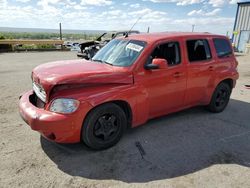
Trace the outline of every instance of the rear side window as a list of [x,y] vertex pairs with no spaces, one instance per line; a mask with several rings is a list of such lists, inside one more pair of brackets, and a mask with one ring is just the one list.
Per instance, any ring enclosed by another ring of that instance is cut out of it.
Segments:
[[206,39],[199,39],[197,40],[191,40],[187,41],[187,48],[189,60],[190,62],[201,61],[211,59],[211,53],[208,42]]
[[228,56],[232,54],[232,49],[229,42],[227,41],[229,40],[224,39],[217,38],[213,39],[213,40],[216,51],[218,57],[220,58]]

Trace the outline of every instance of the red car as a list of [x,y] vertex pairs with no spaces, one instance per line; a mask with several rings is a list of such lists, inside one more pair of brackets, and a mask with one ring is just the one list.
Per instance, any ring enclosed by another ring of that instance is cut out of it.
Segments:
[[194,106],[203,105],[213,112],[222,112],[229,102],[231,92],[234,87],[238,78],[237,64],[229,39],[223,36],[204,33],[175,33],[140,34],[116,39],[111,41],[105,46],[90,60],[76,60],[55,62],[41,65],[35,68],[32,73],[33,90],[29,91],[20,97],[19,106],[20,113],[25,122],[48,139],[60,143],[73,143],[81,141],[93,149],[102,149],[110,147],[118,142],[127,127],[135,127],[143,124],[152,118],[179,111]]

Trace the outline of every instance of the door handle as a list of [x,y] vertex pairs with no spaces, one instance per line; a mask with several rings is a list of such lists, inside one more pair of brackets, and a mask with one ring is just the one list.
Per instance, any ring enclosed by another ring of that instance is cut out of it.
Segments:
[[209,71],[213,71],[214,69],[214,67],[213,66],[209,66]]
[[176,78],[177,78],[183,75],[184,74],[180,72],[176,72],[172,75]]

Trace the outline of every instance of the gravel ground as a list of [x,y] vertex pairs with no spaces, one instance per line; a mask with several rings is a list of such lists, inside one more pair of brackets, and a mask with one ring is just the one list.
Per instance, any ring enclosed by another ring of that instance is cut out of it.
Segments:
[[[50,142],[40,137],[38,133],[31,130],[20,118],[17,107],[19,94],[31,88],[30,74],[32,69],[39,64],[55,60],[76,58],[76,54],[72,52],[37,52],[35,53],[8,53],[0,54],[0,122],[1,126],[0,131],[0,187],[101,187],[174,187],[178,188],[187,187],[237,187],[241,188],[250,186],[250,90],[245,89],[244,84],[250,84],[250,56],[238,56],[240,77],[234,90],[229,104],[225,111],[219,114],[213,114],[208,112],[201,107],[194,108],[149,121],[144,126],[127,131],[122,140],[114,147],[104,151],[93,151],[87,148],[82,144],[73,144],[61,145]],[[141,149],[135,146],[139,141]]]

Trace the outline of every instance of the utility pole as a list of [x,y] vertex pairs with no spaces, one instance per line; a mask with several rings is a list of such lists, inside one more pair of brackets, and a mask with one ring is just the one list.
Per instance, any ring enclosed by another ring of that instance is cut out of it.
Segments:
[[196,25],[192,25],[192,32],[194,32],[195,26]]
[[[62,41],[62,32],[61,23],[59,23],[60,36],[60,40]],[[63,45],[61,45],[61,51],[63,49]]]
[[61,23],[59,23],[60,35],[60,40],[62,40],[62,34]]
[[148,34],[150,30],[150,27],[148,27],[147,32]]

